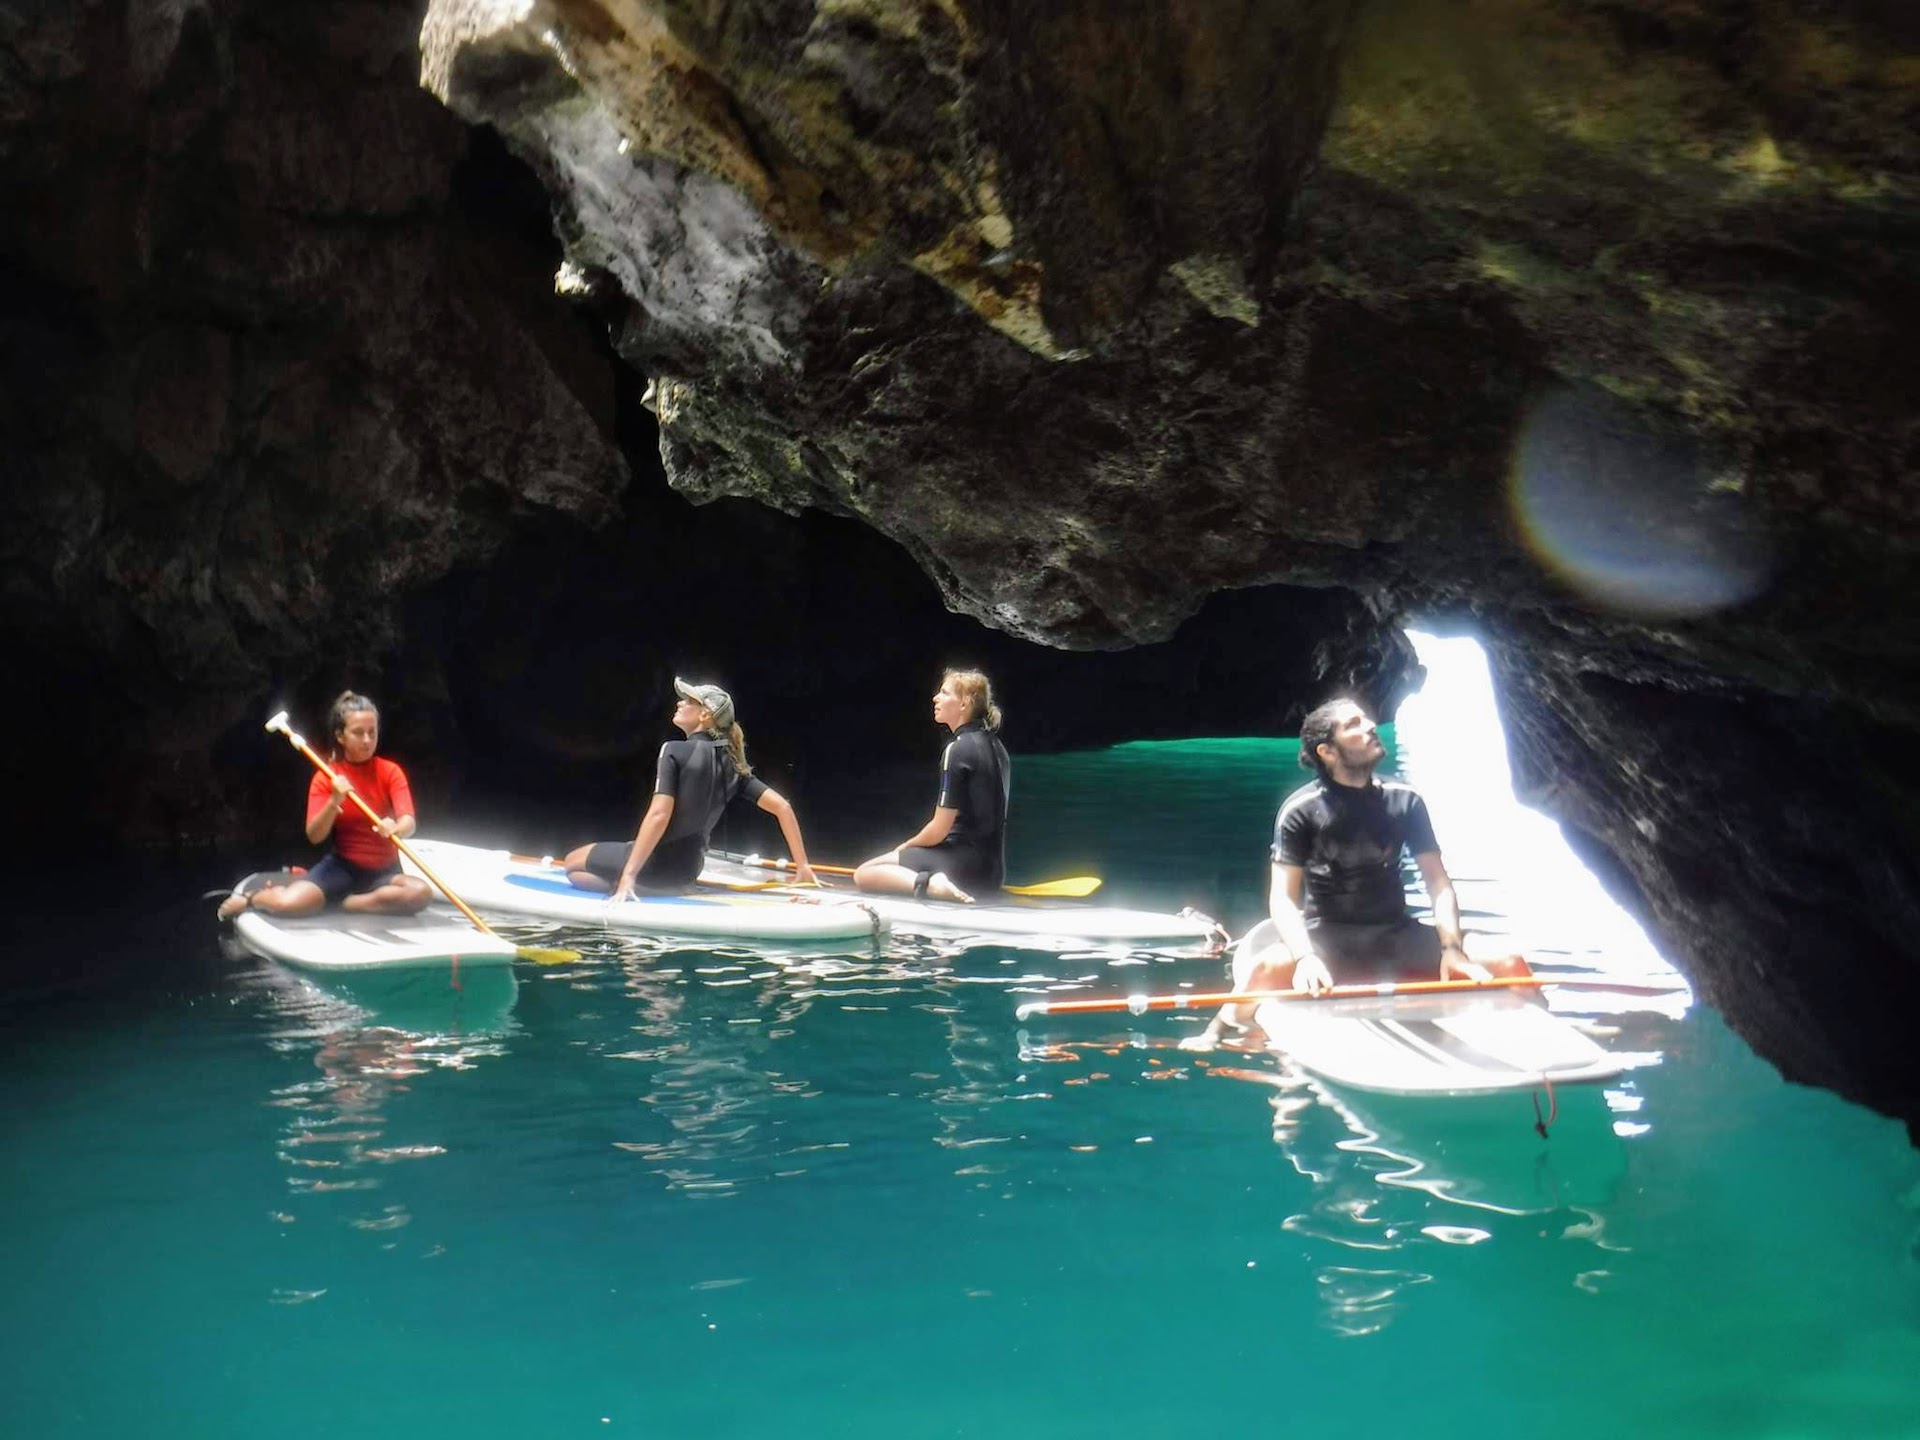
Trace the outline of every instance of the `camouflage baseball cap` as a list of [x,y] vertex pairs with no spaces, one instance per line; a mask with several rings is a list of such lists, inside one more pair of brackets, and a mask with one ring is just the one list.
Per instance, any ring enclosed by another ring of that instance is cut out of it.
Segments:
[[677,694],[702,706],[712,713],[716,729],[724,732],[732,726],[735,718],[733,702],[728,692],[714,684],[692,684],[676,677],[673,684]]

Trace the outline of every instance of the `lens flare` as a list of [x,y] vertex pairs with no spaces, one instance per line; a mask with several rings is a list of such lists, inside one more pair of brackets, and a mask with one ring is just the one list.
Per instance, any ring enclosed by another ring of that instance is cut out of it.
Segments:
[[1535,556],[1568,586],[1599,605],[1650,618],[1701,616],[1751,600],[1763,590],[1772,572],[1772,547],[1736,470],[1718,461],[1692,436],[1660,428],[1610,395],[1592,387],[1568,387],[1536,403],[1519,429],[1508,482],[1515,516]]

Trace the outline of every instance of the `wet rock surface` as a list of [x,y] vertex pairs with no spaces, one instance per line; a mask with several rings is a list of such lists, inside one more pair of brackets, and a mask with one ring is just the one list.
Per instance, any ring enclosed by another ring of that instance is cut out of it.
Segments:
[[[1221,8],[891,0],[272,6],[227,2],[15,8],[0,25],[0,327],[4,634],[33,690],[0,728],[15,776],[75,830],[134,838],[228,833],[264,823],[254,710],[319,702],[345,678],[387,693],[395,722],[445,758],[444,794],[480,768],[552,776],[626,750],[658,680],[690,662],[756,677],[762,741],[797,761],[865,723],[876,745],[910,744],[907,720],[849,719],[846,697],[924,688],[940,660],[979,658],[1022,690],[1036,745],[1168,732],[1159,698],[1191,686],[1235,697],[1237,725],[1282,723],[1339,678],[1389,701],[1408,680],[1390,622],[1412,612],[1474,626],[1490,643],[1522,780],[1611,863],[1704,990],[1788,1073],[1920,1115],[1920,1067],[1897,1033],[1918,1007],[1915,549],[1916,20],[1898,4],[1373,0]],[[1099,652],[1050,661],[947,615],[941,602],[1006,637]]]
[[92,5],[9,9],[0,30],[0,419],[6,438],[0,513],[0,583],[8,644],[33,686],[0,729],[15,774],[48,798],[49,823],[131,837],[219,833],[238,819],[209,742],[253,713],[256,696],[395,645],[397,605],[410,590],[487,555],[530,513],[611,516],[627,473],[613,436],[615,381],[592,327],[545,301],[551,238],[515,232],[489,192],[498,172],[470,131],[415,88],[417,14],[402,6]]

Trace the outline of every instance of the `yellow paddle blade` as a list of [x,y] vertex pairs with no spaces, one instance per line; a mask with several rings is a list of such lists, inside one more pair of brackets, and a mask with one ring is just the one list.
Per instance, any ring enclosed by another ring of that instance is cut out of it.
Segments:
[[516,951],[516,958],[543,965],[561,965],[579,962],[584,958],[580,952],[562,947],[547,947],[517,946]]
[[[1066,877],[1031,885],[1002,886],[1003,893],[1027,897],[1083,898],[1100,889],[1104,882],[1100,877],[1082,875]],[[760,882],[714,878],[701,880],[701,884],[739,891],[761,890],[775,888],[791,888],[793,882],[774,880]],[[769,868],[787,869],[791,862],[763,860],[756,856],[747,856],[742,863]],[[820,873],[851,874],[852,868],[815,864],[814,869]]]
[[[773,890],[826,890],[832,893],[841,893],[823,885],[804,885],[793,879],[773,879],[761,881],[738,880],[718,877],[712,878],[701,877],[697,882],[700,886],[738,892],[753,892]],[[845,893],[851,894],[856,893],[848,889]]]
[[1092,894],[1102,886],[1103,882],[1099,877],[1082,875],[1062,878],[1033,885],[1002,887],[1007,893],[1020,896],[1083,898]]

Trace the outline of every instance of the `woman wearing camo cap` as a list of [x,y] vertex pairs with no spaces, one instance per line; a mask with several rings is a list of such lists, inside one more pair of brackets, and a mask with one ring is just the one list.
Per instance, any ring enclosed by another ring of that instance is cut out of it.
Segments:
[[660,750],[653,795],[633,842],[599,842],[575,848],[562,859],[571,883],[582,889],[611,893],[615,900],[631,899],[636,891],[669,892],[691,887],[703,868],[709,837],[729,802],[743,797],[777,819],[801,883],[818,883],[807,857],[799,824],[790,802],[752,775],[730,694],[715,684],[692,684],[676,678],[673,685],[679,698],[671,720],[686,738],[665,743]]

